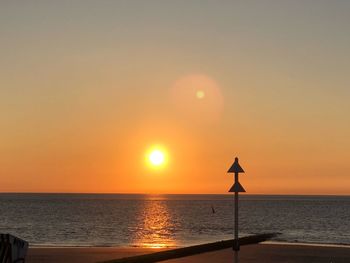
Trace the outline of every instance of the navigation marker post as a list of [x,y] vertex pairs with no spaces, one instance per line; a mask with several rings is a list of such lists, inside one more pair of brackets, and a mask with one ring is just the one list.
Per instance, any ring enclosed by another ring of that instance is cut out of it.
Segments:
[[229,192],[234,192],[234,238],[233,249],[235,252],[235,262],[238,263],[238,252],[240,248],[239,244],[238,233],[238,208],[239,192],[246,192],[242,185],[239,182],[238,177],[239,173],[244,173],[244,171],[240,165],[239,166],[238,158],[236,157],[234,162],[228,171],[228,173],[234,173],[235,177],[234,178],[234,183],[232,187],[230,188]]

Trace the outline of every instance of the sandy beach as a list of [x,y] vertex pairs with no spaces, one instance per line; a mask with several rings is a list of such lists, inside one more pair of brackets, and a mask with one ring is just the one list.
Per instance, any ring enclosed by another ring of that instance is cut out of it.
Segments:
[[46,247],[44,248],[30,248],[27,257],[26,262],[31,263],[42,263],[46,262],[57,263],[67,263],[71,262],[80,263],[91,263],[121,258],[144,254],[153,253],[162,249],[144,248],[136,248],[106,247]]
[[[350,263],[350,248],[336,247],[309,246],[301,245],[281,245],[259,244],[257,245],[252,245],[242,246],[239,255],[240,262],[245,263],[321,263],[325,262],[330,263],[330,262],[337,263]],[[165,263],[183,263],[206,262],[224,263],[233,262],[233,251],[230,249],[223,249],[225,250],[216,251],[174,260],[162,261]]]
[[[252,262],[267,263],[314,263],[330,262],[337,263],[350,263],[350,247],[336,247],[280,244],[259,244],[253,245],[242,246],[239,255],[240,261],[246,263],[254,263]],[[125,248],[109,247],[103,248],[91,247],[89,248],[30,248],[27,259],[27,263],[41,263],[45,262],[60,263],[67,262],[86,263],[90,263],[150,253],[160,251],[160,249],[140,248]],[[220,263],[233,262],[233,253],[231,249],[220,250],[171,260],[161,261],[165,263],[174,263],[215,262]]]

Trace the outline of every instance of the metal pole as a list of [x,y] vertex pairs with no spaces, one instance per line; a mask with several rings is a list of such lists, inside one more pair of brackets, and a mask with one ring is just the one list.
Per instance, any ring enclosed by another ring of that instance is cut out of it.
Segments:
[[[234,232],[234,237],[237,243],[237,247],[236,248],[238,247],[238,200],[239,202],[238,197],[239,199],[238,194],[238,193],[236,190],[235,195],[235,211],[234,215],[235,219],[234,226],[235,227]],[[238,182],[238,173],[235,173],[235,182]]]
[[238,180],[239,173],[244,173],[244,171],[240,165],[239,166],[239,161],[237,157],[236,157],[234,162],[228,171],[228,173],[234,173],[234,185],[230,188],[229,192],[235,193],[234,194],[234,240],[233,244],[234,256],[234,263],[238,263],[238,253],[240,248],[239,243],[239,235],[238,230],[239,222],[238,224],[239,217],[238,213],[239,207],[238,208],[239,198],[239,192],[245,192],[245,190]]
[[[238,197],[239,199],[238,194],[238,192],[236,192],[235,195],[235,216],[234,214],[235,218],[234,222],[235,226],[234,224],[235,229],[234,234],[234,238],[236,241],[238,246]],[[236,248],[238,247],[237,245]]]
[[[238,253],[239,247],[238,230],[238,207],[239,195],[238,191],[236,191],[234,197],[235,195],[234,216],[234,248],[233,248],[235,252],[235,263],[238,263]],[[235,173],[235,182],[238,182],[238,173]]]

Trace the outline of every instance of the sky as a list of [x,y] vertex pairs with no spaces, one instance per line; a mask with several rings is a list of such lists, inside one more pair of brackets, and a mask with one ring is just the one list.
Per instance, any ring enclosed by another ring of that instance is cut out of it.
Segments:
[[[350,28],[350,1],[268,1],[223,1],[189,0],[167,1],[63,1],[1,1],[0,9],[0,192],[148,193],[227,193],[233,182],[233,175],[226,173],[237,155],[245,172],[239,180],[249,194],[325,194],[350,195],[350,103]],[[166,155],[166,163],[161,167],[153,167],[147,160],[147,153],[154,147],[160,147]]]

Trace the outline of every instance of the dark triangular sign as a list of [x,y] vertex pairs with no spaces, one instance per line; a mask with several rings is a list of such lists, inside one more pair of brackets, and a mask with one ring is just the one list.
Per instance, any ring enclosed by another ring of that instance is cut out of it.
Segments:
[[230,192],[246,192],[242,185],[238,182],[235,182],[234,184],[229,191]]
[[236,157],[234,162],[228,171],[228,173],[244,173],[244,171],[241,166],[240,166],[238,162],[238,158]]

